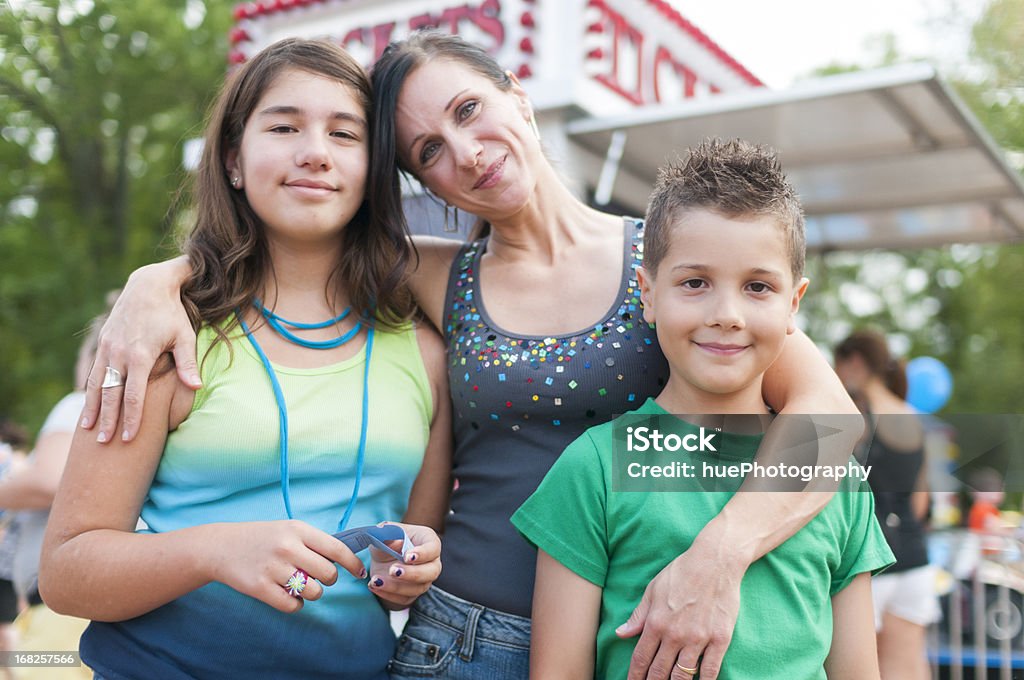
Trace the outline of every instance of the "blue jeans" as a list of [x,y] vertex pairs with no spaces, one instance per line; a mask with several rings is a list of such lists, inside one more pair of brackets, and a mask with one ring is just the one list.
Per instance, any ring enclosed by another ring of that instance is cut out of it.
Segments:
[[442,678],[454,680],[510,680],[529,678],[530,619],[487,608],[461,599],[434,587],[417,599],[410,612],[410,618],[397,643],[395,656],[389,664],[390,677],[394,680],[417,678]]

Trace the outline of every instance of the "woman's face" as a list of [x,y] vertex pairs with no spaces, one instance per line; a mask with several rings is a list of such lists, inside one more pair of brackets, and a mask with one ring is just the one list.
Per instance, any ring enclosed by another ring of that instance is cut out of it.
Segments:
[[450,204],[486,219],[496,219],[516,213],[530,200],[537,183],[537,168],[542,156],[539,143],[530,124],[532,109],[525,93],[516,80],[508,91],[501,91],[491,80],[459,62],[441,59],[423,63],[409,74],[399,94],[396,116],[398,154],[403,162],[427,188]]
[[862,356],[856,353],[852,353],[846,357],[835,360],[835,371],[846,389],[851,393],[859,393],[870,377],[870,372],[867,365]]
[[335,80],[300,70],[290,69],[281,73],[263,94],[246,123],[240,148],[228,154],[227,165],[228,177],[239,178],[235,188],[244,191],[251,207],[263,223],[271,241],[314,244],[336,240],[337,235],[352,218],[363,201],[368,165],[367,126],[365,110],[349,87]]

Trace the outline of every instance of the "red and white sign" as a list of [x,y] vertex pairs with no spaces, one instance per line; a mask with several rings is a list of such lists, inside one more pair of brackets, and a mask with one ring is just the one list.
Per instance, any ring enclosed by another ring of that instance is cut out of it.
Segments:
[[425,0],[264,0],[235,6],[236,27],[231,31],[231,61],[237,63],[274,41],[289,36],[322,37],[336,41],[369,66],[390,42],[426,26],[457,34],[481,45],[523,81],[539,110],[568,106],[603,114],[637,106],[669,102],[762,85],[760,81],[663,0],[473,0],[468,2]]
[[612,0],[588,0],[586,14],[585,62],[587,71],[594,79],[633,104],[640,105],[683,99],[745,86],[761,86],[761,82],[676,11],[666,2],[655,0],[644,2],[616,2]]
[[533,57],[529,50],[520,50],[521,56],[508,54],[506,43],[518,33],[533,33],[528,30],[509,30],[509,1],[481,0],[459,4],[454,0],[447,6],[436,1],[410,0],[399,1],[321,0],[277,0],[242,4],[235,7],[236,26],[231,33],[232,49],[229,60],[239,63],[263,47],[281,38],[293,36],[329,38],[339,43],[368,66],[378,58],[389,42],[400,39],[419,29],[432,28],[461,35],[483,46],[496,57],[513,57],[509,67],[519,70]]

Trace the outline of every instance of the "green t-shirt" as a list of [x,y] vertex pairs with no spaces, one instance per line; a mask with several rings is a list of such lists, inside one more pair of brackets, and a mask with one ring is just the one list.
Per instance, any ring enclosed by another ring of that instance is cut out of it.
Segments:
[[[525,538],[582,577],[603,589],[595,671],[598,678],[625,678],[637,637],[621,641],[613,631],[628,619],[650,581],[672,560],[689,548],[697,534],[721,510],[733,493],[726,491],[612,492],[613,458],[611,441],[615,421],[588,430],[565,450],[536,491],[511,518]],[[851,582],[858,573],[879,571],[895,561],[873,514],[873,498],[865,482],[845,484],[826,507],[798,533],[749,568],[742,582],[740,609],[732,641],[723,661],[721,680],[759,678],[825,678],[823,666],[832,642],[831,597]],[[753,459],[761,437],[725,434],[715,453],[691,452],[693,462]],[[669,416],[650,398],[641,408],[626,416]],[[675,432],[699,432],[697,427],[673,418]]]

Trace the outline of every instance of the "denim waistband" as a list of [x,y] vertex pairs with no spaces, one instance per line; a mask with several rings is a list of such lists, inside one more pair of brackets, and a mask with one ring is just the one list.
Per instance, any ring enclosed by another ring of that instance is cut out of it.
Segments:
[[466,643],[471,646],[474,638],[491,640],[507,645],[528,648],[530,644],[531,622],[528,618],[488,608],[459,598],[436,587],[431,587],[426,593],[418,598],[412,607],[416,613],[434,620],[464,634]]

